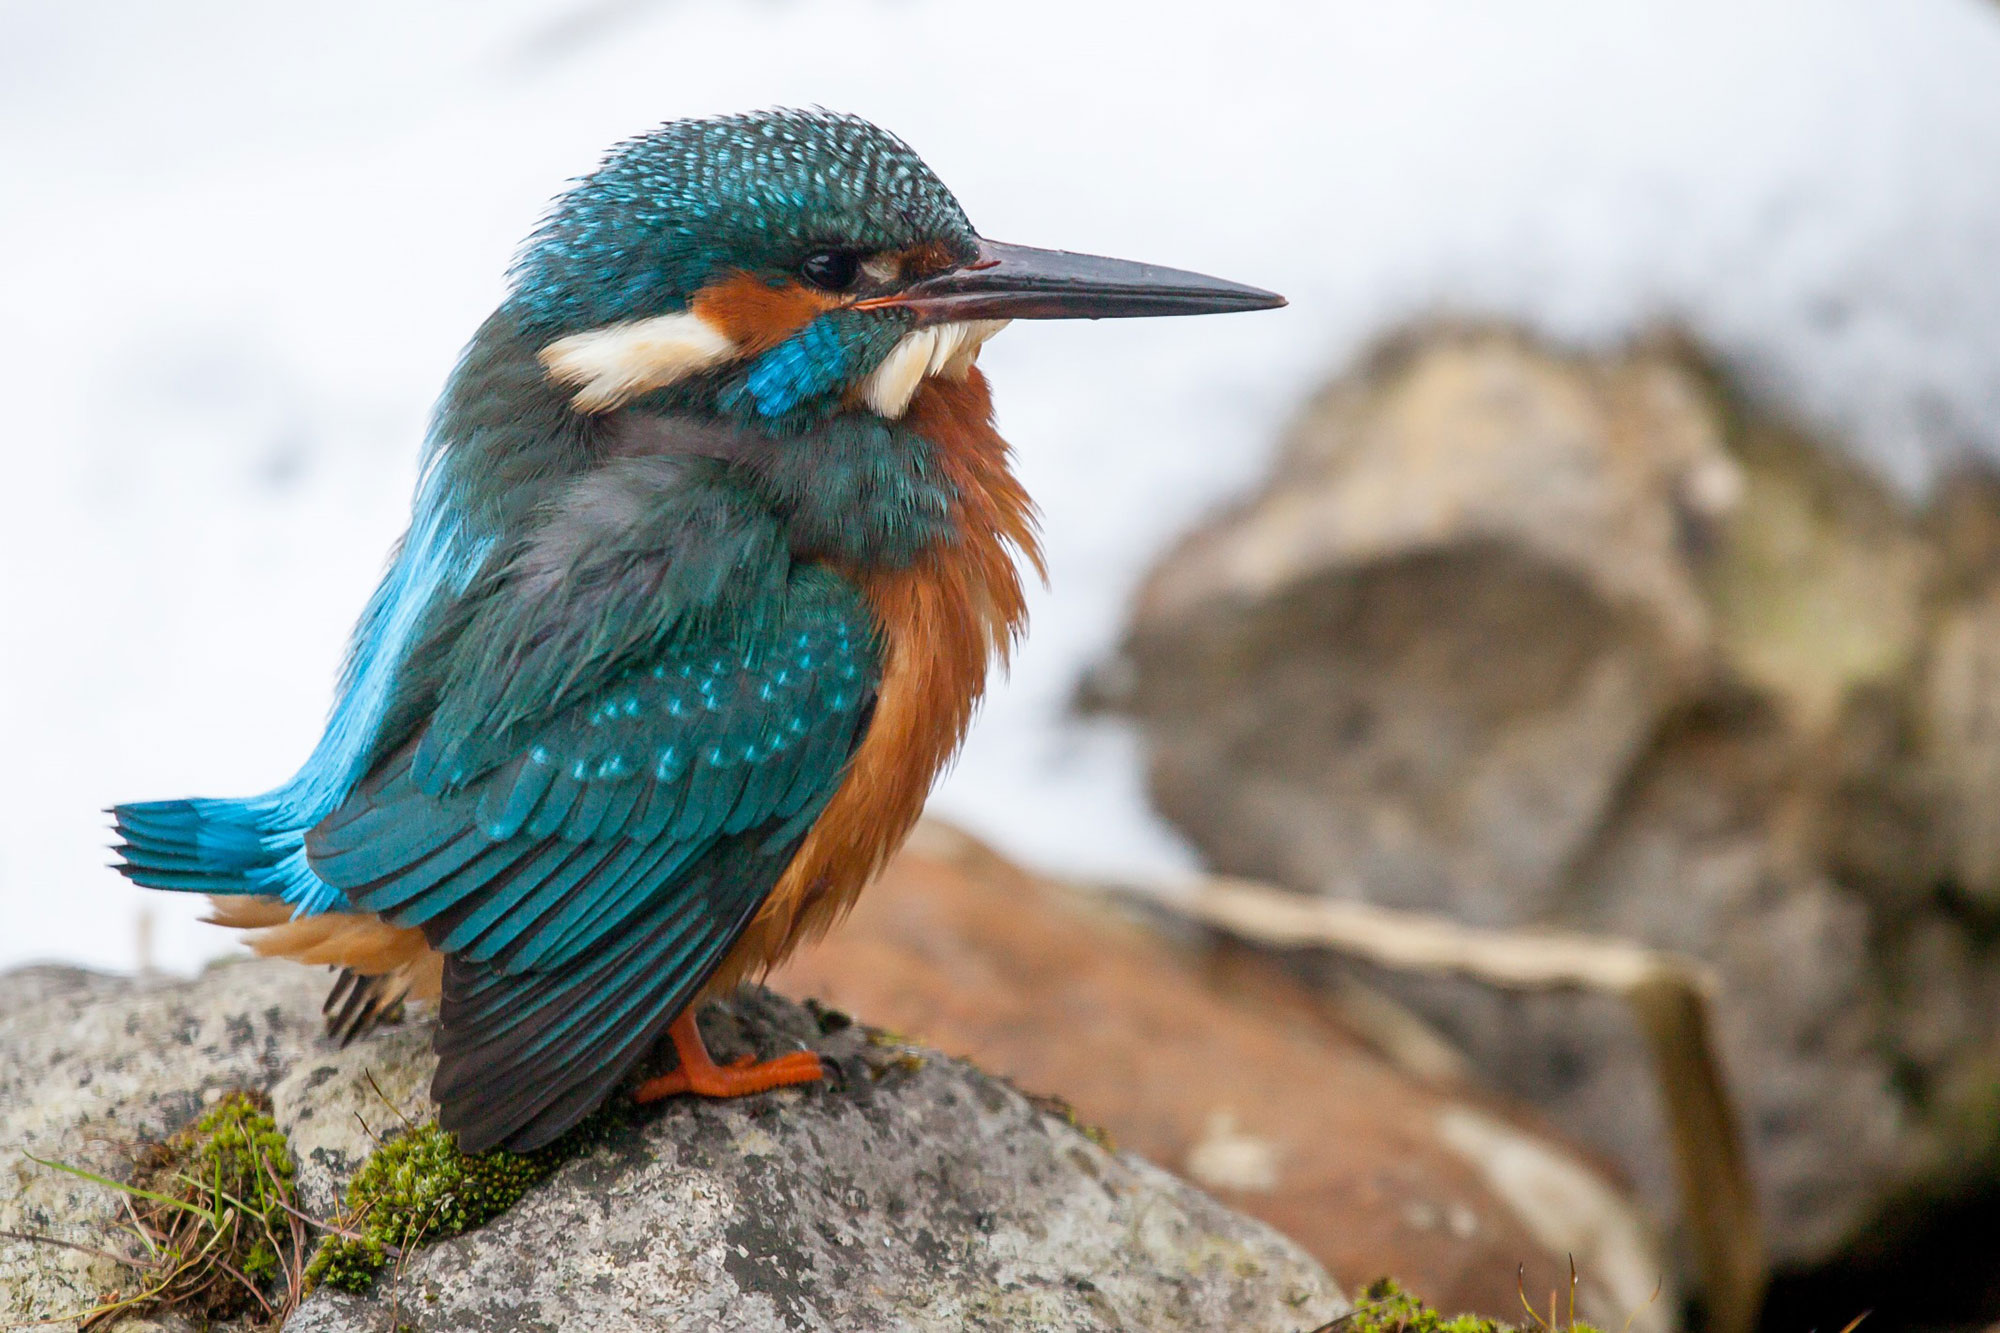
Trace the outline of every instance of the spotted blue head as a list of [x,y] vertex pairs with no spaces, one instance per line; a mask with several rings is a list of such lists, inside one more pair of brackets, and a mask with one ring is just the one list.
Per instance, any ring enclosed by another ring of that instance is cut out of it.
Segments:
[[672,123],[623,144],[557,203],[518,261],[508,305],[519,328],[537,342],[541,364],[579,412],[597,415],[630,404],[698,409],[771,427],[810,423],[845,405],[862,404],[887,417],[899,416],[925,376],[965,374],[983,341],[1010,319],[1190,314],[1266,308],[1284,303],[1272,293],[1176,270],[986,241],[975,232],[953,194],[906,144],[863,119],[821,111],[773,111]]

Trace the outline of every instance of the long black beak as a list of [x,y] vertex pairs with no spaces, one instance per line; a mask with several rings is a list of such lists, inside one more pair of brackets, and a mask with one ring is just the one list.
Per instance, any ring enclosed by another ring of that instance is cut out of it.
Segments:
[[923,323],[981,319],[1117,318],[1207,314],[1276,308],[1287,304],[1284,298],[1272,292],[1182,270],[1097,256],[980,240],[980,257],[970,264],[918,282],[896,293],[858,301],[855,308],[897,308],[913,311]]

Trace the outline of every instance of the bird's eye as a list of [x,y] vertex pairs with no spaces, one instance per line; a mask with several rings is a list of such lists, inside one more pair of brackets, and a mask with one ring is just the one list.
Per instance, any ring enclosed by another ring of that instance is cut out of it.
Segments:
[[828,292],[842,292],[853,286],[859,274],[861,266],[860,256],[849,250],[827,250],[814,253],[806,258],[800,268],[801,276],[813,286]]

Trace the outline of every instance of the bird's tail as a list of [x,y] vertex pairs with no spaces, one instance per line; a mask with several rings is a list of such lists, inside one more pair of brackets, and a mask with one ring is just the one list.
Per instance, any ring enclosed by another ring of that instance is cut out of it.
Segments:
[[305,832],[338,808],[381,750],[379,731],[391,709],[397,671],[439,596],[458,596],[469,586],[494,544],[494,537],[473,535],[454,499],[439,442],[434,438],[428,446],[411,526],[358,624],[324,733],[304,765],[289,782],[261,795],[238,799],[190,799],[123,804],[111,810],[118,836],[116,869],[142,887],[225,896],[270,896],[289,904],[296,918],[352,909],[343,894],[313,873],[306,859]]
[[263,798],[236,800],[202,798],[123,804],[110,810],[119,842],[112,848],[121,859],[115,868],[132,881],[148,888],[229,896],[247,894],[281,898],[303,912],[325,911],[328,896],[340,896],[313,874],[305,859],[303,826],[282,805]]

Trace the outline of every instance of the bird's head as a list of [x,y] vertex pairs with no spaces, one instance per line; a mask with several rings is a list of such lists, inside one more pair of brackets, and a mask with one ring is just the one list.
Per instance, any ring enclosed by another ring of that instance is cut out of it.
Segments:
[[518,262],[509,303],[519,327],[534,340],[542,366],[579,413],[603,413],[628,404],[701,409],[782,432],[854,403],[898,417],[926,375],[964,375],[984,340],[1010,319],[1115,317],[1223,312],[1281,306],[1282,298],[1254,288],[1156,266],[991,242],[978,236],[950,191],[908,146],[865,120],[821,111],[775,111],[672,123],[623,144],[559,201]]

